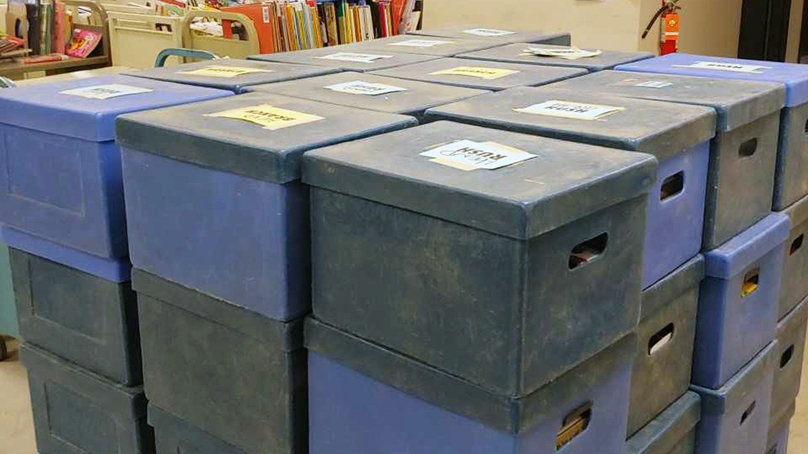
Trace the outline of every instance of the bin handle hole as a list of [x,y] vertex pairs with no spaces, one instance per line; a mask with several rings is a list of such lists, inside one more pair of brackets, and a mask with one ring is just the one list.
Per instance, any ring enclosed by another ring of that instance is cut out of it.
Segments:
[[673,323],[670,323],[655,334],[649,339],[648,350],[648,356],[653,355],[659,351],[673,339],[675,328]]
[[758,145],[758,138],[753,138],[748,140],[741,144],[739,151],[739,156],[743,158],[751,157],[756,153]]
[[745,275],[742,287],[741,293],[742,299],[749,296],[757,291],[759,287],[759,279],[760,269],[756,268]]
[[660,200],[663,201],[667,200],[681,193],[684,189],[685,178],[684,177],[684,170],[677,173],[666,178],[661,185],[660,194]]
[[752,403],[742,415],[740,421],[740,425],[743,425],[753,413],[756,407],[756,401],[753,401]]
[[780,368],[782,369],[786,367],[791,361],[793,357],[795,347],[792,345],[786,349],[782,355],[780,361]]
[[776,446],[772,446],[766,454],[778,454],[778,445],[774,445]]
[[790,249],[790,256],[792,256],[801,249],[804,239],[804,234],[803,234],[799,236],[792,242]]
[[564,418],[561,428],[557,435],[556,444],[556,450],[558,451],[584,432],[588,427],[590,423],[592,415],[592,402],[588,402],[570,413]]
[[604,233],[574,246],[571,252],[568,265],[570,270],[573,270],[591,262],[599,256],[603,254],[608,244],[608,233]]
[[804,127],[804,131],[807,135],[808,133],[808,119],[806,119],[806,122]]

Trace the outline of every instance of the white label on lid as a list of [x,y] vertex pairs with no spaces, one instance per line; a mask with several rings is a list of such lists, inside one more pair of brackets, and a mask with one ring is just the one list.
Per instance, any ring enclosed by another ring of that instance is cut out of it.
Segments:
[[430,75],[450,75],[476,77],[487,80],[494,80],[514,74],[518,73],[521,71],[500,68],[480,67],[455,67],[430,73]]
[[584,120],[597,120],[619,111],[626,110],[622,107],[620,107],[573,102],[554,100],[534,105],[519,109],[513,109],[517,112],[539,115]]
[[534,158],[535,155],[517,149],[493,142],[478,142],[470,140],[461,140],[435,148],[419,154],[430,158],[434,162],[463,170],[475,170],[479,169],[494,170]]
[[205,116],[233,119],[253,123],[261,126],[265,129],[276,130],[323,120],[324,118],[319,116],[291,110],[279,108],[269,104],[262,104],[208,114]]
[[495,37],[511,35],[517,33],[512,31],[495,29],[479,28],[475,29],[464,30],[463,33],[479,36],[486,37]]
[[362,63],[372,63],[377,60],[391,58],[394,56],[388,55],[366,54],[358,53],[340,52],[333,54],[320,57],[316,57],[321,59],[343,61]]
[[178,71],[177,74],[193,75],[209,77],[224,78],[232,78],[244,75],[258,73],[270,73],[274,71],[270,70],[256,68],[242,67],[215,65],[191,70]]
[[326,86],[324,88],[343,93],[363,95],[374,96],[403,91],[407,91],[407,89],[400,87],[378,83],[372,83],[358,80],[354,81]]
[[153,92],[152,89],[145,88],[121,84],[109,84],[92,86],[66,90],[59,93],[62,94],[90,99],[104,100],[124,96]]
[[695,69],[704,69],[753,74],[762,74],[766,70],[773,68],[760,65],[751,65],[721,62],[699,61],[689,65],[673,65],[673,67]]
[[440,45],[448,44],[452,44],[454,41],[440,40],[414,39],[393,43],[389,43],[388,46],[414,47],[423,48],[429,48],[434,47]]
[[575,60],[583,58],[591,58],[602,54],[601,50],[589,51],[574,47],[529,47],[524,51],[524,55],[531,55],[558,58],[569,60]]
[[668,87],[674,85],[674,84],[670,82],[660,81],[647,81],[638,83],[633,86],[638,87],[652,88],[659,89]]

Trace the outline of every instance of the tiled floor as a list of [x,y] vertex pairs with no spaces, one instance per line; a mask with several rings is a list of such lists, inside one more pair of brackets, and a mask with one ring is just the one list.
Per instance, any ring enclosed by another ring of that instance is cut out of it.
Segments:
[[[18,359],[18,355],[15,351],[11,360],[0,362],[0,454],[36,454],[26,374]],[[803,389],[797,407],[797,413],[792,422],[792,429],[789,454],[808,454],[808,384],[806,379],[803,383]],[[806,377],[808,377],[808,363],[804,368]]]

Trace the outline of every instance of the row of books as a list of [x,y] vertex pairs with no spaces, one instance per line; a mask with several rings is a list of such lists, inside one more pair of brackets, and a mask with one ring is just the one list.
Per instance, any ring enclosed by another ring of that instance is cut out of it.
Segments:
[[[404,26],[411,24],[416,4],[415,0],[333,0],[329,1],[305,0],[270,0],[262,3],[223,7],[222,10],[244,14],[251,19],[258,33],[261,53],[271,53],[310,49],[357,42],[394,35],[405,31]],[[228,38],[233,35],[232,24],[223,23],[223,35]]]

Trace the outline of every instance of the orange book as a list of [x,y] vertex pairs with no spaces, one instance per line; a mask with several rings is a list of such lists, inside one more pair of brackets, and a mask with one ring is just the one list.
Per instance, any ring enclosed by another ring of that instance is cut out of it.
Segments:
[[[254,25],[258,35],[260,52],[263,54],[269,53],[273,53],[275,49],[275,34],[273,28],[271,5],[255,4],[242,5],[222,8],[222,11],[237,13],[242,14],[250,18]],[[222,21],[223,31],[225,37],[232,36],[232,21]]]

